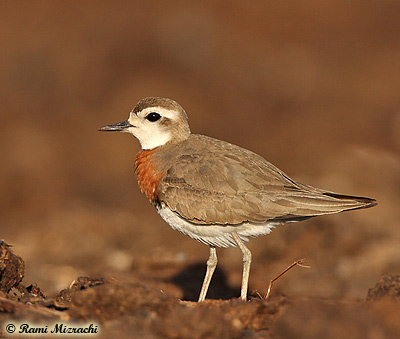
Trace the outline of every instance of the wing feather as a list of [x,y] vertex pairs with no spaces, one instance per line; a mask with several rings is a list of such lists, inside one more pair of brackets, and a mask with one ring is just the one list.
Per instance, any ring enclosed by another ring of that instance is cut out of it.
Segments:
[[284,173],[258,155],[242,148],[225,142],[199,135],[191,135],[188,140],[175,147],[180,147],[174,150],[176,157],[170,160],[166,174],[160,183],[158,189],[160,201],[186,219],[199,224],[240,224],[244,222],[263,223],[270,221],[282,222],[303,220],[318,215],[336,213],[346,210],[374,206],[374,199],[341,195],[295,182]]

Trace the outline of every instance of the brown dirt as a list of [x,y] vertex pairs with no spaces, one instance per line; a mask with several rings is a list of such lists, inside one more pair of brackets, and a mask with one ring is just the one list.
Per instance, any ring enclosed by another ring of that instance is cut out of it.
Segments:
[[[80,277],[73,281],[68,288],[62,290],[53,298],[47,298],[38,286],[25,288],[14,279],[14,275],[20,275],[21,269],[3,257],[0,264],[15,274],[2,275],[0,282],[22,293],[0,293],[0,321],[4,323],[61,323],[73,326],[90,322],[100,329],[100,336],[105,338],[116,335],[130,335],[134,333],[135,337],[148,338],[233,338],[248,337],[253,338],[279,337],[336,338],[349,336],[356,338],[370,337],[371,333],[380,337],[394,337],[400,330],[400,325],[393,314],[400,312],[400,276],[385,276],[368,292],[367,301],[351,299],[291,298],[280,296],[274,296],[266,300],[261,297],[251,297],[249,301],[245,302],[235,298],[228,300],[207,300],[202,303],[182,300],[176,297],[176,292],[172,281],[167,283],[158,277],[152,277],[149,271],[146,281],[134,274],[130,274],[119,280],[112,279]],[[9,256],[16,257],[6,244],[4,252]],[[391,317],[382,316],[381,310],[390,311]],[[23,260],[18,257],[22,267]],[[189,283],[182,281],[182,285]]]
[[[14,249],[15,257],[2,242],[0,324],[13,319],[46,321],[79,319],[98,321],[104,337],[213,337],[339,337],[399,337],[400,316],[396,275],[400,275],[400,98],[400,4],[395,1],[307,1],[290,5],[280,1],[249,3],[233,0],[193,2],[136,1],[120,2],[42,1],[3,2],[1,6],[0,65],[0,237]],[[218,249],[218,266],[205,304],[195,304],[202,282],[209,248],[174,231],[164,223],[137,188],[132,167],[139,144],[131,136],[97,133],[98,127],[126,119],[129,111],[142,96],[164,96],[178,100],[188,113],[192,131],[226,140],[257,152],[297,180],[340,193],[375,197],[380,205],[367,210],[345,213],[277,227],[270,235],[251,240],[248,246],[253,254],[250,282],[251,301],[244,303],[238,302],[242,264],[238,249]],[[294,261],[305,256],[311,269],[295,267],[274,284],[270,301],[255,297],[265,293],[270,280]]]

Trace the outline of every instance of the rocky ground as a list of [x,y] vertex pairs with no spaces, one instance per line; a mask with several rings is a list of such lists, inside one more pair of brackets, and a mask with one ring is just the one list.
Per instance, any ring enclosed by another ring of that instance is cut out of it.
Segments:
[[182,290],[192,288],[190,279],[170,280],[170,272],[181,275],[190,273],[181,265],[170,265],[167,275],[158,273],[160,262],[147,262],[141,276],[136,273],[127,274],[118,278],[99,278],[79,277],[53,297],[47,297],[37,284],[27,286],[23,285],[24,262],[21,257],[14,254],[8,245],[3,242],[0,245],[0,275],[1,279],[0,306],[0,320],[4,325],[3,335],[7,336],[10,329],[7,325],[16,324],[16,333],[23,330],[27,332],[36,330],[40,326],[47,324],[50,331],[61,324],[68,329],[85,328],[91,325],[97,332],[98,337],[109,338],[117,335],[121,337],[160,338],[260,338],[275,337],[334,338],[351,336],[353,338],[395,338],[400,330],[398,316],[400,309],[400,276],[385,275],[368,293],[365,299],[344,298],[291,297],[273,294],[267,300],[261,295],[253,295],[245,302],[234,297],[229,300],[217,300],[213,299],[200,303],[193,301],[182,300]]

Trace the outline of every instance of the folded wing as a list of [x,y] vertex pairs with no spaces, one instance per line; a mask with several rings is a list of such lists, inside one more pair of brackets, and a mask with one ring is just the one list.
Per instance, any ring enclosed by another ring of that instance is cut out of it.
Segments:
[[[249,151],[234,145],[203,136],[191,136],[187,144],[183,146],[179,156],[170,167],[158,187],[159,199],[171,209],[186,219],[197,224],[240,224],[244,222],[258,223],[299,221],[320,215],[337,213],[342,211],[370,207],[376,204],[373,199],[338,194],[295,182],[284,173],[258,155]],[[191,146],[194,141],[197,147]]]

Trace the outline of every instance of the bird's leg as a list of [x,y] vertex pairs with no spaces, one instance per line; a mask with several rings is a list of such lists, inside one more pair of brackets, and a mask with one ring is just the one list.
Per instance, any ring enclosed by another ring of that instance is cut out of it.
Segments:
[[241,299],[245,301],[247,300],[247,296],[248,284],[252,255],[249,249],[245,246],[243,241],[240,238],[236,232],[233,232],[232,235],[236,243],[242,252],[243,264],[242,286],[241,287]]
[[216,251],[215,247],[211,246],[210,247],[210,253],[209,258],[207,262],[207,268],[205,277],[203,283],[198,301],[199,302],[200,302],[204,301],[209,287],[210,282],[214,272],[217,265],[217,258]]

